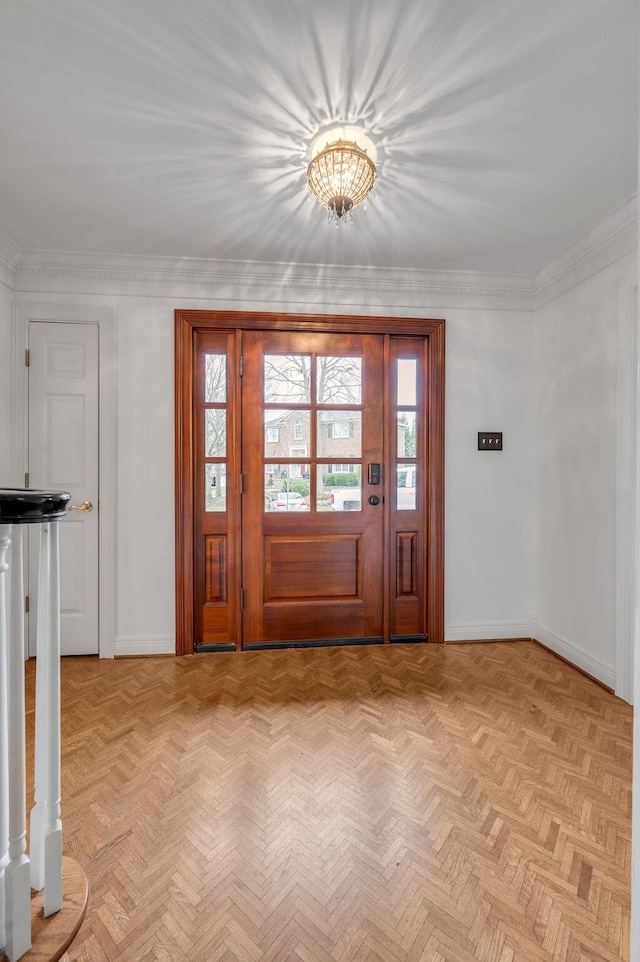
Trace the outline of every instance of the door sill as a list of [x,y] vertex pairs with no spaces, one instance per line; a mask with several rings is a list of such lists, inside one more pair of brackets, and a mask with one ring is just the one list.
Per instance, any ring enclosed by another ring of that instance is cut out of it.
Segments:
[[414,634],[412,635],[394,635],[390,636],[389,643],[392,644],[409,644],[428,643],[428,636],[425,634]]
[[194,646],[194,653],[221,652],[235,651],[237,646],[233,643],[196,643]]
[[247,642],[243,644],[243,650],[263,650],[287,648],[301,648],[334,647],[361,645],[379,645],[383,644],[383,639],[380,635],[370,637],[324,639],[295,640],[272,642]]

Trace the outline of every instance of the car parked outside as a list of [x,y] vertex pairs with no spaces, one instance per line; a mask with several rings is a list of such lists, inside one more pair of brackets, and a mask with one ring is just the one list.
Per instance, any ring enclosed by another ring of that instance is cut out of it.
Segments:
[[360,511],[362,506],[361,503],[361,491],[360,487],[348,487],[338,487],[330,489],[329,499],[332,511]]
[[268,501],[267,506],[267,511],[308,511],[309,507],[308,499],[297,492],[281,492]]

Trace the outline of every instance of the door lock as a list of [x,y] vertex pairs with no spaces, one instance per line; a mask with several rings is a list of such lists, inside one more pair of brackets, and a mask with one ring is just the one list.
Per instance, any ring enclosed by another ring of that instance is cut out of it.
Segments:
[[380,484],[380,463],[368,463],[368,483],[371,485],[376,485]]
[[378,505],[380,500],[378,496],[372,495],[368,497],[368,500],[369,504],[373,506]]

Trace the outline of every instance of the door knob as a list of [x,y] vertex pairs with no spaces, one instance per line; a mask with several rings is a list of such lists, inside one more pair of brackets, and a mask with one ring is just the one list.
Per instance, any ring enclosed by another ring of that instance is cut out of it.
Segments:
[[93,505],[91,501],[85,500],[80,506],[74,505],[69,505],[66,511],[70,512],[73,510],[80,510],[86,513],[93,511]]
[[368,498],[368,500],[369,504],[374,506],[379,504],[379,497],[373,495]]

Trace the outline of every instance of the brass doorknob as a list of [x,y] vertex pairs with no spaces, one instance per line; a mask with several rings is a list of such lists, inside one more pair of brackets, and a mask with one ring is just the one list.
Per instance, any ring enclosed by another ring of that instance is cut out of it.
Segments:
[[69,505],[66,511],[70,512],[73,510],[80,510],[86,513],[93,511],[93,505],[91,501],[85,500],[80,506],[74,505]]

